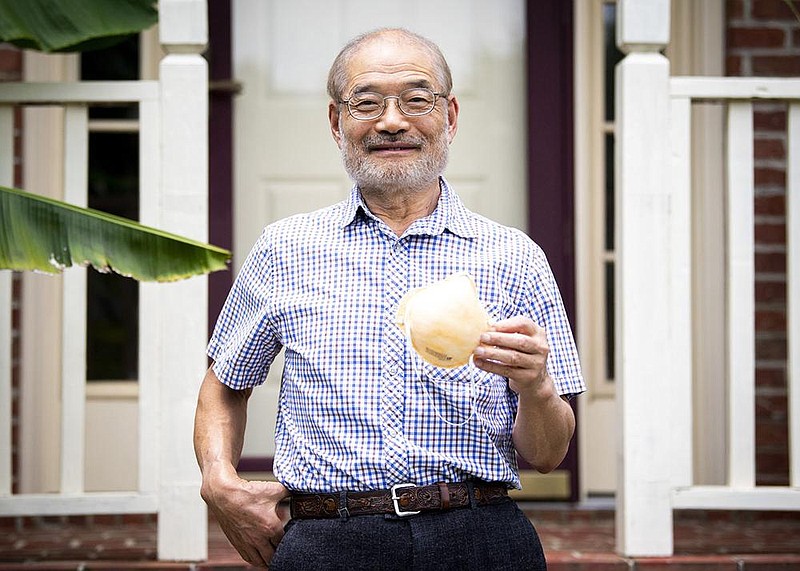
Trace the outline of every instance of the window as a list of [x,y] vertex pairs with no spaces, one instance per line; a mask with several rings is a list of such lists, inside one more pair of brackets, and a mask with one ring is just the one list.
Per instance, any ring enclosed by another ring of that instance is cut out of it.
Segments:
[[[134,380],[138,378],[138,311],[139,291],[137,282],[113,273],[103,274],[92,270],[87,277],[87,381]],[[89,207],[135,220],[139,219],[139,160],[137,123],[138,108],[135,104],[117,107],[92,107],[89,112],[89,178],[88,201]],[[82,53],[81,58],[81,80],[133,80],[139,78],[139,36],[134,36],[125,41],[106,49]]]
[[579,6],[578,54],[576,116],[576,194],[578,202],[577,221],[579,268],[578,330],[582,338],[581,357],[593,397],[613,397],[615,376],[615,316],[614,285],[616,266],[614,151],[615,109],[615,68],[624,56],[616,46],[617,5],[614,0],[593,0]]

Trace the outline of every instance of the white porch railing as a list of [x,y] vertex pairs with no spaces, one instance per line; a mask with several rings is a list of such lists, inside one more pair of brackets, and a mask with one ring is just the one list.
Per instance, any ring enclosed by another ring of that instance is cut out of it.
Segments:
[[[726,185],[726,278],[727,380],[728,410],[726,427],[728,448],[727,483],[723,486],[691,486],[691,432],[681,429],[683,445],[675,447],[674,453],[684,455],[677,463],[685,472],[675,476],[677,485],[672,492],[673,508],[800,510],[800,335],[800,166],[800,80],[733,78],[675,78],[671,79],[671,123],[675,205],[683,210],[673,221],[675,235],[691,236],[689,204],[690,186],[689,136],[691,124],[691,103],[706,101],[723,101],[727,106]],[[753,101],[760,99],[786,102],[788,111],[786,208],[787,286],[787,361],[790,479],[788,487],[756,486],[755,443],[755,316]],[[685,385],[676,392],[684,397],[691,395],[691,377],[674,378],[675,383]],[[690,311],[691,299],[685,295],[675,301],[682,315]],[[674,254],[679,267],[690,267],[686,248]],[[682,346],[674,349],[691,358],[691,338],[685,335]],[[691,401],[679,405],[681,409],[691,411]],[[688,282],[679,290],[689,293]],[[681,279],[688,279],[688,273],[682,272]]]
[[[627,54],[617,68],[616,111],[617,251],[616,300],[619,440],[620,446],[617,497],[617,551],[626,556],[665,556],[673,553],[673,509],[727,509],[800,510],[800,263],[800,79],[671,78],[669,62],[661,53],[669,41],[670,0],[619,0],[617,43]],[[691,188],[690,139],[691,103],[714,100],[727,106],[725,158],[726,296],[725,324],[727,416],[718,420],[726,426],[728,467],[724,486],[695,486],[693,482],[692,382],[703,382],[692,378],[691,193],[704,191]],[[790,471],[789,486],[755,486],[755,325],[753,100],[784,100],[788,108],[786,212],[787,244],[787,361]]]
[[[0,512],[1,516],[150,513],[158,513],[158,555],[160,559],[201,560],[207,555],[206,510],[199,496],[199,475],[191,449],[192,420],[198,383],[205,366],[205,336],[206,278],[195,278],[172,284],[140,284],[140,339],[138,489],[128,492],[86,492],[84,486],[86,372],[86,268],[69,268],[63,274],[63,329],[62,338],[60,494],[11,494],[11,378],[10,272],[0,272],[0,316],[0,451]],[[88,168],[88,107],[97,104],[139,103],[140,192],[140,222],[205,241],[207,224],[206,126],[207,98],[205,64],[183,59],[190,56],[167,56],[179,72],[168,81],[162,63],[162,81],[0,84],[0,183],[13,186],[13,107],[46,104],[64,107],[65,201],[82,206],[87,204]]]
[[[670,78],[667,59],[653,52],[628,54],[619,69],[620,96],[617,164],[619,176],[620,269],[618,274],[621,380],[617,399],[620,407],[622,452],[617,517],[617,550],[625,556],[671,555],[673,549],[672,510],[682,509],[800,510],[800,335],[800,183],[800,79]],[[725,160],[726,373],[727,415],[718,421],[724,423],[727,436],[727,482],[718,486],[693,486],[692,383],[692,379],[691,193],[704,191],[691,188],[690,137],[692,103],[712,100],[727,105]],[[790,484],[786,487],[755,485],[755,321],[753,100],[785,101],[788,106],[786,215],[787,221],[787,301]]]
[[[158,513],[158,558],[165,560],[201,560],[207,557],[207,521],[205,505],[199,497],[200,478],[192,448],[192,426],[198,386],[205,368],[207,280],[199,277],[168,284],[140,284],[139,428],[139,468],[138,489],[127,493],[86,493],[83,485],[85,382],[85,270],[73,268],[64,272],[64,314],[63,319],[61,489],[59,494],[11,495],[10,275],[0,271],[0,449],[0,515],[42,515],[106,513]],[[13,186],[13,105],[52,103],[65,107],[65,200],[85,205],[88,105],[103,102],[138,102],[140,115],[140,218],[143,223],[205,242],[208,226],[208,65],[202,55],[208,41],[206,0],[159,0],[159,41],[167,55],[161,59],[158,82],[102,82],[0,85],[0,182]]]
[[[0,474],[0,515],[45,515],[81,513],[157,512],[158,470],[157,448],[148,444],[158,440],[158,400],[149,396],[158,390],[157,379],[143,374],[139,384],[143,406],[139,407],[140,440],[139,491],[129,494],[84,494],[84,465],[86,378],[86,268],[72,268],[65,271],[63,277],[63,315],[61,379],[61,406],[60,495],[42,494],[11,495],[11,414],[3,415],[0,430],[4,444],[2,470]],[[64,201],[85,207],[88,201],[88,108],[93,103],[138,103],[141,118],[140,141],[141,169],[140,176],[142,209],[141,222],[153,224],[158,220],[157,206],[159,201],[159,88],[156,82],[93,82],[78,84],[0,84],[0,136],[4,148],[10,148],[13,140],[13,116],[15,107],[46,104],[64,107]],[[13,186],[13,152],[0,154],[4,185]],[[10,358],[1,360],[4,376],[2,394],[4,407],[10,403]],[[10,315],[10,272],[3,271],[4,315]],[[10,322],[3,325],[0,343],[5,350],[11,346]],[[142,321],[142,341],[158,331],[152,331],[154,324]],[[153,356],[150,343],[143,343],[141,357],[144,362]],[[103,508],[91,507],[99,502]]]

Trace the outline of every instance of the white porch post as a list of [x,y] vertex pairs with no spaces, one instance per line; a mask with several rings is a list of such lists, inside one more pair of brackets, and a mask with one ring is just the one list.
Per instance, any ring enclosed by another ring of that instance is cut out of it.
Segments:
[[[207,557],[207,510],[199,495],[200,475],[194,457],[192,443],[193,420],[199,382],[206,367],[205,347],[207,334],[207,277],[197,277],[158,287],[161,300],[161,350],[157,369],[160,388],[160,432],[161,436],[158,538],[158,559],[201,560]],[[201,54],[207,44],[207,13],[205,0],[159,0],[160,42],[167,53],[160,65],[161,105],[161,204],[159,224],[163,229],[205,242],[208,231],[208,80],[207,63]]]
[[671,429],[669,417],[670,386],[674,363],[689,356],[672,354],[669,342],[675,333],[671,310],[671,197],[669,183],[669,61],[658,52],[668,44],[669,34],[670,0],[620,0],[618,7],[617,45],[627,54],[616,70],[616,146],[618,259],[616,281],[617,369],[620,373],[617,391],[619,455],[616,532],[617,552],[627,556],[656,556],[672,554],[672,514],[670,500],[670,465]]
[[[10,452],[12,448],[12,388],[11,384],[12,364],[12,271],[0,271],[0,420],[0,479],[0,497],[11,495],[12,488],[12,458]],[[0,106],[0,185],[14,187],[14,109],[10,106]]]

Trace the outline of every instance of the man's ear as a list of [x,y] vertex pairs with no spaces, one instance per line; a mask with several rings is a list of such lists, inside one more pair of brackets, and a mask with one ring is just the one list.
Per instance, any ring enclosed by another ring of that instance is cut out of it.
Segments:
[[331,133],[337,145],[341,148],[342,135],[340,129],[340,106],[334,101],[330,101],[328,109],[329,122]]
[[448,127],[447,131],[448,143],[452,143],[458,128],[459,103],[455,95],[448,96],[448,105],[447,109],[448,115]]

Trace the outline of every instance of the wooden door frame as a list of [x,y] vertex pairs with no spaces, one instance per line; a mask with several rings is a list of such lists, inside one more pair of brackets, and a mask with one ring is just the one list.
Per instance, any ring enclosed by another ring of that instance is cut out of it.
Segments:
[[[209,155],[209,242],[232,251],[233,244],[233,100],[240,87],[233,79],[231,0],[221,0],[208,3],[209,42],[210,48],[206,56],[209,64],[209,147],[212,151]],[[218,316],[233,283],[234,273],[232,268],[227,271],[214,272],[208,276],[208,328],[210,337]]]
[[[528,157],[528,226],[530,235],[546,254],[560,289],[572,328],[576,334],[575,293],[575,231],[573,115],[573,67],[573,0],[527,0],[527,19]],[[559,468],[570,472],[570,501],[579,501],[578,436],[577,430],[565,460]],[[576,409],[579,398],[571,402]]]

